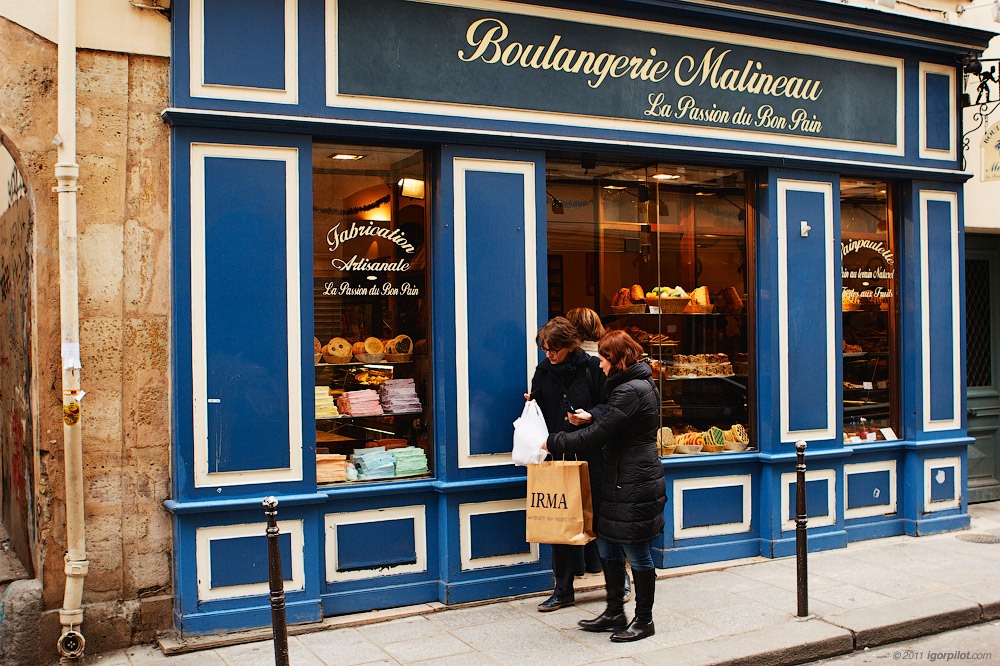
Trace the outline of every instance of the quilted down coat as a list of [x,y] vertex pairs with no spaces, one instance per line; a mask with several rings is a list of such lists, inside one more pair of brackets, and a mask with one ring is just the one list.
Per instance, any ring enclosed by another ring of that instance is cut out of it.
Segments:
[[593,423],[578,431],[550,433],[546,446],[554,457],[572,453],[582,454],[591,449],[601,448],[603,455],[603,477],[600,490],[601,508],[597,518],[596,532],[599,536],[618,543],[642,543],[651,541],[663,531],[666,490],[663,468],[657,452],[656,435],[659,424],[660,399],[648,364],[640,361],[609,377],[605,385],[608,397],[607,406],[596,415]]

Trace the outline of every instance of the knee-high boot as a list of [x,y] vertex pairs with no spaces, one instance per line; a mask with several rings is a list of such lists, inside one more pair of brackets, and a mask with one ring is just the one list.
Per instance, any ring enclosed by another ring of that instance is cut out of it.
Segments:
[[623,560],[614,561],[602,560],[603,571],[606,585],[606,610],[596,618],[578,621],[578,625],[585,631],[598,632],[610,630],[617,630],[625,628],[628,622],[624,612],[624,606],[625,564]]
[[633,586],[635,591],[636,607],[635,617],[627,627],[612,634],[611,641],[616,642],[627,642],[639,640],[654,635],[655,631],[652,614],[655,592],[656,573],[655,568],[646,570],[632,570]]

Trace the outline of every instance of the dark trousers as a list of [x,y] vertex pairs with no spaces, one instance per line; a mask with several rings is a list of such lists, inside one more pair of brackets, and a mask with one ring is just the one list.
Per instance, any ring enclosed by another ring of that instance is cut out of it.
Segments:
[[554,595],[561,599],[570,600],[575,599],[574,578],[578,553],[582,549],[578,546],[556,544],[551,546],[552,558],[552,566],[554,577]]

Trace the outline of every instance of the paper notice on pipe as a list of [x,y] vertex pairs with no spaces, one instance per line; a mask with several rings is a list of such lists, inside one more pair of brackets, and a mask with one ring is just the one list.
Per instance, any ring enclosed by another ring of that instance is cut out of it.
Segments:
[[61,346],[63,369],[82,369],[80,358],[80,343],[73,343],[63,342]]

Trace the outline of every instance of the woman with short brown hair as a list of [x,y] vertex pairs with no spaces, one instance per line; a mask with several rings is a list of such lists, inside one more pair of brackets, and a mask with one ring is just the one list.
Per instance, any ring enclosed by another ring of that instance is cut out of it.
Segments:
[[[660,397],[649,364],[642,360],[643,348],[622,330],[605,332],[598,343],[600,367],[607,376],[605,389],[608,399],[587,427],[571,432],[551,432],[544,446],[554,456],[600,450],[603,455],[603,478],[600,487],[600,513],[595,512],[597,540],[606,581],[606,609],[599,617],[577,623],[586,631],[614,631],[610,639],[616,643],[639,640],[655,634],[652,616],[656,577],[651,542],[663,531],[666,490],[663,468],[657,452],[656,433],[659,426]],[[636,603],[634,619],[629,623],[624,612],[623,596],[626,558],[631,567]]]

